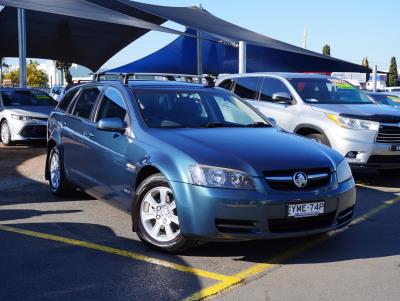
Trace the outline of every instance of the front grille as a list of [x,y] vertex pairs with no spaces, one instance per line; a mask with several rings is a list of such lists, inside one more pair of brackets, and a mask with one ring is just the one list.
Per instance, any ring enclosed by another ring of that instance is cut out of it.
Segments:
[[379,131],[376,141],[379,143],[398,144],[400,144],[400,126],[398,125],[389,126],[387,125],[381,125]]
[[373,155],[369,157],[368,164],[388,163],[394,163],[399,164],[400,162],[400,155],[387,155],[389,156],[381,155]]
[[[279,190],[285,190],[289,191],[291,190],[298,191],[300,190],[305,191],[321,187],[329,184],[331,179],[331,168],[317,168],[315,169],[308,169],[276,171],[267,171],[263,173],[268,184],[272,189]],[[308,178],[308,182],[306,187],[302,188],[297,187],[294,183],[293,178],[296,172],[300,171],[304,172]]]
[[26,138],[45,139],[46,137],[47,132],[47,127],[43,125],[29,125],[25,127],[24,127],[22,131],[20,133],[21,136]]
[[256,232],[256,223],[255,221],[243,220],[238,220],[220,219],[216,219],[215,222],[217,228],[219,232],[234,233],[252,233]]
[[270,232],[274,233],[295,232],[299,232],[306,231],[328,227],[332,225],[335,217],[335,212],[331,212],[323,215],[312,217],[296,218],[292,218],[270,219],[269,222],[269,228]]

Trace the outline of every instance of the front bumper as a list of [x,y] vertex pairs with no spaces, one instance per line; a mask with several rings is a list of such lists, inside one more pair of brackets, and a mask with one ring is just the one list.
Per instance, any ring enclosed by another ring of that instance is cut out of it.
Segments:
[[[351,221],[356,200],[355,180],[351,179],[339,185],[335,184],[335,188],[326,188],[319,191],[306,193],[278,191],[242,191],[213,188],[206,188],[183,183],[170,182],[176,198],[181,230],[184,235],[195,239],[208,241],[268,239],[301,236],[327,232],[344,226]],[[300,203],[304,202],[321,201],[325,201],[325,214],[318,217],[294,218],[287,218],[287,204],[296,202]],[[264,180],[258,179],[259,183]]]
[[[363,167],[383,169],[393,169],[400,168],[400,151],[392,151],[393,144],[381,143],[376,142],[377,135],[377,131],[361,130],[351,130],[335,127],[332,131],[327,133],[331,144],[333,148],[345,156],[352,167]],[[351,152],[356,153],[356,157],[352,158],[346,157]]]
[[11,134],[11,140],[14,141],[40,140],[45,140],[47,136],[47,122],[41,120],[33,121],[29,121],[13,120],[9,123]]

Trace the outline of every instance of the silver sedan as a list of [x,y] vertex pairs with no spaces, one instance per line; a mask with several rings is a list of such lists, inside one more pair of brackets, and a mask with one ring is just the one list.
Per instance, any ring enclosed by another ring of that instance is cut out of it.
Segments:
[[14,142],[46,139],[47,125],[47,121],[50,114],[57,104],[57,102],[47,94],[39,90],[31,89],[9,88],[0,88],[0,136],[1,142],[5,145],[9,145]]

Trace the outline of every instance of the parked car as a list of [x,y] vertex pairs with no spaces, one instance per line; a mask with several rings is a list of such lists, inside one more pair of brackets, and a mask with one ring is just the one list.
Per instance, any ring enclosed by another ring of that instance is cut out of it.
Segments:
[[0,88],[0,134],[1,142],[5,145],[9,145],[14,142],[32,140],[45,140],[46,138],[47,121],[51,111],[55,108],[57,102],[47,94],[39,90],[31,89],[9,88]]
[[343,80],[327,76],[290,73],[255,73],[229,76],[218,81],[219,86],[232,91],[246,100],[266,116],[276,120],[277,125],[288,131],[307,137],[331,147],[338,151],[347,158],[352,167],[369,167],[377,169],[386,175],[400,175],[400,112],[394,108],[378,105],[364,93]]
[[52,192],[57,195],[69,194],[76,187],[99,199],[106,200],[132,214],[133,227],[141,240],[150,245],[171,252],[179,252],[193,245],[195,240],[242,240],[300,236],[324,232],[344,226],[351,220],[355,203],[355,184],[347,161],[337,152],[325,146],[275,128],[260,114],[242,100],[225,90],[197,84],[159,81],[105,82],[100,81],[78,86],[70,90],[50,117],[46,174]]
[[380,104],[387,105],[391,106],[395,108],[400,109],[400,96],[397,95],[392,92],[369,92],[368,95],[374,99],[374,101]]
[[392,87],[386,87],[383,89],[384,91],[393,92],[400,92],[400,88],[399,86],[396,86]]
[[52,89],[51,91],[51,95],[55,100],[60,101],[63,97],[65,93],[66,87],[62,85],[55,85]]

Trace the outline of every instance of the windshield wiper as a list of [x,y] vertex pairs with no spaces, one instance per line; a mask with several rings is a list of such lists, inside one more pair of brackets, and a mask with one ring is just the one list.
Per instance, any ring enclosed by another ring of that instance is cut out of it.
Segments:
[[256,123],[252,123],[245,126],[248,127],[259,128],[268,127],[272,127],[272,125],[262,122],[254,122]]
[[232,123],[216,122],[210,122],[202,126],[199,127],[210,128],[227,127],[244,127],[241,125]]

